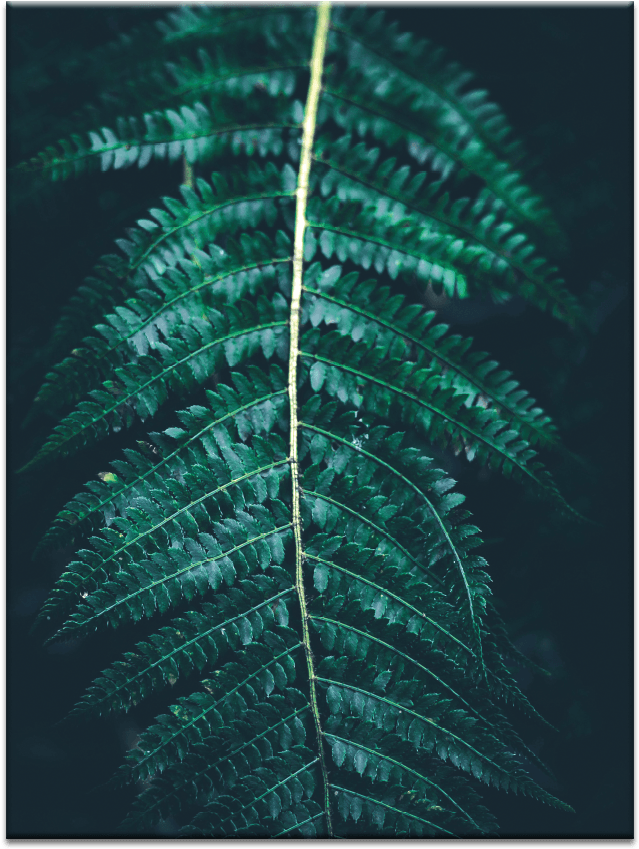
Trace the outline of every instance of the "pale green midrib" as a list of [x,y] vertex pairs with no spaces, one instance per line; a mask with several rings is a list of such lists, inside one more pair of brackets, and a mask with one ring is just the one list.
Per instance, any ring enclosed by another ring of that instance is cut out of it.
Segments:
[[[78,516],[78,523],[84,522],[94,513],[102,509],[118,497],[143,481],[183,451],[204,434],[227,419],[235,417],[246,410],[280,395],[285,394],[286,390],[282,389],[271,393],[236,409],[209,424],[191,437],[161,461],[139,476],[115,492],[107,499],[102,500],[83,514]],[[56,523],[49,533],[53,531],[55,527],[59,527],[58,523],[69,523],[67,519],[59,516],[55,519]]]
[[109,692],[105,691],[105,695],[93,702],[79,702],[73,713],[93,710],[107,701],[122,690],[130,687],[137,680],[159,665],[165,662],[174,656],[187,650],[190,646],[203,640],[213,633],[227,627],[239,619],[245,618],[263,607],[272,603],[293,592],[294,586],[283,591],[239,614],[216,625],[188,640],[168,653],[163,655],[117,687]]
[[321,91],[323,68],[330,18],[330,3],[322,2],[316,8],[316,21],[310,65],[310,78],[304,114],[302,142],[296,192],[293,268],[290,309],[290,338],[288,382],[290,427],[290,449],[292,520],[295,545],[295,585],[300,607],[302,635],[309,683],[309,696],[323,785],[323,810],[328,838],[333,836],[328,773],[325,757],[324,742],[316,690],[316,676],[311,644],[303,570],[304,558],[300,505],[300,494],[298,460],[298,417],[297,372],[299,355],[300,305],[302,292],[307,200],[317,113]]
[[[305,427],[303,423],[299,423],[300,428],[301,427]],[[346,792],[351,793],[352,791],[348,790],[350,791],[346,791]],[[326,680],[324,679],[315,679],[318,680]],[[311,616],[310,616],[309,618],[315,618]],[[152,472],[150,472],[146,474],[150,474]],[[315,819],[315,817],[310,818],[313,819]],[[312,682],[313,678],[312,680],[311,678],[311,684]],[[307,291],[311,291],[313,290],[309,290]],[[173,452],[176,453],[178,452]],[[367,452],[362,452],[365,453]],[[121,489],[120,492],[122,491]],[[304,286],[303,288],[305,288]],[[334,736],[333,734],[332,736]],[[331,786],[333,786],[332,784]],[[355,795],[357,795],[356,793]],[[363,796],[362,798],[364,798]],[[317,816],[319,816],[318,814]],[[146,475],[145,476],[146,478]]]

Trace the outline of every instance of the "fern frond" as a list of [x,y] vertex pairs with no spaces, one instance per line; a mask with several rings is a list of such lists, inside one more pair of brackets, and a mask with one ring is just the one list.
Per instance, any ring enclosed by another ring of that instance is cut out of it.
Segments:
[[[322,5],[317,9],[184,8],[170,13],[155,35],[144,29],[95,54],[92,69],[111,56],[98,128],[42,153],[25,166],[58,180],[99,165],[104,170],[182,158],[196,168],[213,158],[221,171],[206,181],[194,172],[179,201],[167,197],[118,242],[122,256],[104,256],[55,329],[51,349],[73,351],[50,370],[33,409],[55,414],[59,423],[28,467],[55,460],[166,411],[180,426],[160,424],[72,499],[57,516],[38,551],[72,542],[80,549],[67,564],[36,621],[53,631],[52,640],[100,635],[122,625],[144,631],[134,647],[104,669],[71,713],[75,717],[129,710],[180,682],[183,694],[141,734],[117,779],[143,786],[122,829],[144,831],[173,816],[183,836],[427,837],[480,836],[498,830],[481,797],[482,783],[570,811],[526,772],[526,765],[548,770],[510,723],[509,708],[540,718],[518,687],[507,662],[518,656],[492,603],[487,561],[479,555],[480,533],[445,468],[451,453],[524,484],[556,506],[567,507],[536,451],[560,448],[556,427],[515,378],[422,306],[427,285],[455,299],[484,293],[499,301],[518,296],[574,325],[580,320],[580,306],[536,248],[540,233],[556,237],[556,226],[523,176],[525,157],[500,111],[439,51],[385,26],[383,16]],[[129,74],[128,51],[138,62]]]
[[76,134],[69,140],[61,140],[58,147],[50,147],[22,167],[23,171],[42,172],[54,180],[64,180],[79,175],[92,168],[103,170],[127,168],[135,164],[141,169],[154,159],[175,161],[185,156],[190,163],[202,158],[209,159],[227,152],[278,156],[289,141],[284,131],[291,130],[290,141],[294,145],[298,126],[294,118],[298,111],[288,106],[272,108],[267,116],[261,103],[259,109],[249,108],[240,116],[216,103],[215,113],[201,102],[196,102],[193,107],[183,106],[178,111],[171,109],[144,114],[141,120],[135,118],[119,119],[114,130],[108,127],[90,133],[87,139]]
[[[336,14],[332,28],[335,35],[334,50],[344,57],[348,67],[358,72],[361,81],[351,83],[350,90],[363,90],[367,106],[376,101],[407,116],[423,120],[427,136],[425,145],[408,138],[409,151],[419,160],[428,154],[429,144],[441,148],[460,167],[484,180],[489,190],[515,220],[538,228],[554,239],[561,238],[558,226],[547,208],[521,181],[521,174],[514,170],[525,159],[523,150],[498,106],[488,100],[486,91],[467,88],[474,76],[448,60],[443,50],[435,48],[425,40],[418,41],[408,33],[399,34],[396,24],[386,25],[382,11],[365,20],[360,11],[343,9]],[[370,122],[379,133],[379,122]]]
[[136,652],[126,653],[124,661],[119,661],[96,680],[72,712],[69,717],[90,713],[103,714],[113,711],[130,709],[143,699],[167,685],[174,685],[180,676],[196,671],[201,673],[206,669],[213,670],[220,656],[229,651],[235,651],[259,638],[264,631],[272,629],[275,622],[284,626],[288,621],[287,599],[295,589],[289,583],[285,572],[272,567],[275,580],[264,575],[253,575],[250,581],[241,581],[225,595],[217,597],[214,603],[204,603],[201,611],[189,611],[136,647]]
[[127,462],[117,461],[112,464],[115,471],[100,474],[100,480],[87,484],[88,491],[68,503],[58,516],[36,550],[36,555],[52,547],[60,546],[73,539],[87,522],[97,522],[102,515],[107,521],[112,520],[116,508],[121,514],[125,511],[131,495],[144,493],[144,481],[152,482],[162,480],[156,476],[161,469],[170,477],[184,476],[190,464],[206,466],[208,454],[207,447],[213,433],[222,425],[234,424],[234,429],[243,440],[251,433],[269,433],[280,413],[286,391],[284,374],[274,365],[267,376],[255,367],[248,367],[249,380],[239,374],[233,375],[235,388],[219,384],[216,392],[206,390],[209,407],[195,406],[178,414],[183,428],[172,428],[161,434],[150,434],[151,442],[140,444],[140,451],[125,451]]
[[[408,355],[412,349],[429,354],[445,377],[459,391],[467,396],[469,404],[492,407],[509,421],[533,445],[537,443],[546,448],[557,446],[556,428],[551,421],[519,385],[516,381],[510,380],[512,373],[502,371],[494,373],[498,365],[495,361],[487,361],[488,354],[468,351],[473,339],[445,335],[448,329],[446,325],[431,326],[435,314],[407,304],[401,295],[392,296],[389,288],[377,288],[372,280],[360,283],[354,274],[338,279],[333,289],[320,290],[307,285],[305,291],[317,297],[309,305],[311,323],[315,326],[336,323],[340,332],[356,341],[367,336],[381,346],[396,349],[398,340],[404,343]],[[361,319],[371,322],[376,332],[376,337],[364,331]]]
[[260,287],[268,289],[274,278],[280,276],[279,287],[287,285],[281,278],[287,269],[277,267],[290,263],[283,235],[275,244],[258,232],[252,241],[242,237],[238,246],[230,240],[216,258],[195,248],[192,253],[193,261],[182,259],[179,269],[170,269],[154,281],[148,280],[147,287],[142,289],[96,327],[102,337],[86,337],[72,355],[54,368],[35,399],[39,409],[55,409],[82,396],[98,381],[107,377],[112,369],[125,363],[130,354],[143,355],[155,349],[183,323],[184,315],[199,312],[203,318],[224,293],[231,304],[248,293],[254,294]]
[[[226,252],[214,243],[222,231],[228,235],[265,225],[272,226],[277,218],[277,203],[284,203],[294,193],[295,175],[289,164],[279,171],[271,162],[263,169],[253,163],[242,173],[212,174],[210,183],[200,178],[196,182],[196,189],[181,186],[182,202],[169,198],[163,198],[165,209],[150,209],[151,219],[144,219],[126,233],[128,237],[117,242],[126,259],[116,256],[103,257],[96,270],[99,276],[88,279],[88,284],[72,300],[53,334],[55,346],[74,344],[115,305],[119,304],[123,294],[136,296],[156,287],[161,295],[165,294],[164,286],[170,290],[172,280],[156,283],[167,271],[184,269],[188,276],[191,266],[182,266],[185,260],[195,264],[205,274],[215,275],[225,263]],[[286,237],[276,236],[277,256],[284,256]],[[259,250],[261,236],[251,241],[253,251]],[[246,252],[247,246],[245,238],[240,248]]]
[[301,351],[302,359],[309,362],[308,378],[314,391],[324,388],[329,395],[352,403],[368,411],[393,415],[393,410],[399,410],[402,421],[418,427],[435,443],[452,449],[455,453],[463,452],[470,461],[476,457],[490,468],[500,469],[504,475],[531,482],[539,492],[561,504],[562,500],[550,476],[537,461],[531,461],[536,454],[523,439],[490,409],[466,406],[466,397],[447,385],[437,370],[420,367],[421,363],[392,358],[382,347],[371,348],[351,343],[334,330],[319,339],[311,331],[304,339],[305,350]]
[[[422,191],[427,172],[413,174],[409,166],[396,167],[396,158],[391,158],[378,165],[379,148],[370,149],[363,143],[353,146],[351,138],[346,136],[336,142],[330,136],[319,140],[315,156],[319,168],[326,167],[320,188],[324,195],[335,192],[341,200],[357,201],[377,208],[378,213],[398,219],[410,218],[412,224],[433,235],[458,237],[453,244],[460,253],[468,239],[475,261],[482,270],[497,271],[504,276],[508,286],[503,290],[492,287],[493,296],[502,297],[516,292],[541,309],[548,309],[554,317],[575,324],[582,320],[578,302],[566,289],[563,280],[557,277],[557,270],[536,254],[535,246],[507,220],[501,220],[481,196],[474,203],[466,196],[453,201],[438,180]],[[465,291],[453,289],[453,279],[443,271],[438,272],[454,293],[463,296]]]
[[154,414],[167,399],[170,389],[181,395],[210,378],[222,363],[234,366],[260,349],[269,359],[282,338],[281,330],[287,326],[285,300],[281,297],[272,303],[260,298],[256,307],[249,303],[227,308],[226,314],[209,312],[204,320],[192,315],[165,341],[156,346],[157,355],[141,355],[132,363],[114,370],[114,379],[104,382],[101,389],[90,392],[91,401],[85,401],[58,425],[40,451],[25,469],[52,455],[65,455],[104,436],[111,429],[117,431],[130,426],[135,415],[144,421]]

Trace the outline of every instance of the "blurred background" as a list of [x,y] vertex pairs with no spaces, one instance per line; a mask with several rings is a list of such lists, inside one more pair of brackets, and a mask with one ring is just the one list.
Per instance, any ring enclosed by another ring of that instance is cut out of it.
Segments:
[[[496,601],[518,648],[553,674],[546,679],[519,672],[520,687],[544,716],[560,730],[557,735],[516,716],[518,730],[556,772],[556,783],[535,772],[535,778],[577,810],[571,817],[527,800],[486,790],[486,800],[499,819],[504,837],[632,837],[632,344],[632,6],[608,3],[604,6],[393,6],[387,13],[403,27],[446,47],[500,103],[535,162],[535,182],[569,235],[569,248],[558,261],[569,286],[588,303],[591,334],[578,337],[558,322],[514,300],[501,307],[477,300],[446,306],[440,315],[511,371],[557,421],[567,446],[585,461],[578,466],[549,462],[568,501],[596,522],[592,525],[566,524],[502,479],[445,457],[482,532]],[[7,744],[7,837],[109,837],[123,818],[133,793],[104,787],[154,709],[85,724],[58,724],[98,672],[132,641],[128,631],[109,633],[109,639],[44,647],[29,632],[35,614],[71,552],[66,550],[33,562],[32,551],[60,507],[139,433],[111,436],[106,456],[101,444],[66,462],[48,464],[35,474],[15,475],[50,431],[51,421],[22,425],[48,367],[44,347],[59,311],[101,254],[111,251],[114,240],[161,196],[175,194],[182,166],[155,162],[146,168],[95,174],[33,194],[29,185],[10,176],[8,193],[7,308],[8,353]],[[84,76],[61,73],[72,57],[158,15],[151,6],[7,6],[8,90],[8,165],[13,166],[51,141],[49,126],[92,98]]]

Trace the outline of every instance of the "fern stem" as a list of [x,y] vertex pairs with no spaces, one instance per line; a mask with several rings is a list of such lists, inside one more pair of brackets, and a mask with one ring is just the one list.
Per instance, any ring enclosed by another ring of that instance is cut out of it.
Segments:
[[183,154],[182,160],[183,162],[183,176],[182,185],[183,185],[189,188],[192,188],[194,184],[194,170],[192,165],[187,158],[186,154]]
[[300,307],[303,279],[304,240],[306,227],[306,208],[317,112],[320,94],[324,59],[330,16],[330,3],[321,3],[317,8],[317,18],[310,67],[311,72],[303,125],[302,144],[296,194],[296,210],[291,303],[290,312],[290,342],[288,388],[290,407],[290,457],[292,488],[292,516],[295,545],[295,583],[300,605],[302,631],[309,681],[309,692],[323,782],[324,798],[324,812],[328,836],[333,837],[331,815],[329,782],[324,753],[324,740],[320,720],[316,689],[316,678],[310,640],[310,634],[303,573],[304,556],[301,529],[298,457],[298,429],[297,368],[299,355]]

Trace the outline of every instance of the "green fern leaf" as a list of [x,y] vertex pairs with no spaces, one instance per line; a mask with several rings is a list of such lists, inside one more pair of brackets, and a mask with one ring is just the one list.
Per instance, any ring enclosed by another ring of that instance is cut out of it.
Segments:
[[[102,258],[55,328],[50,350],[68,353],[48,374],[32,411],[54,414],[59,423],[27,468],[63,457],[140,423],[161,423],[70,500],[54,520],[37,553],[73,543],[76,548],[37,619],[59,641],[123,627],[142,633],[134,646],[97,676],[70,716],[127,712],[179,682],[182,694],[143,732],[117,775],[117,782],[142,786],[122,829],[146,833],[171,816],[185,837],[441,837],[494,835],[498,825],[483,804],[482,785],[529,796],[564,811],[572,810],[529,776],[529,766],[551,772],[511,725],[510,706],[544,722],[517,686],[509,662],[523,662],[491,600],[490,579],[478,529],[445,467],[452,454],[503,474],[568,510],[538,451],[561,449],[557,427],[511,374],[423,307],[427,287],[453,300],[486,294],[499,301],[517,296],[573,325],[581,320],[580,306],[535,246],[562,242],[560,231],[525,177],[526,158],[501,112],[437,49],[385,25],[383,15],[323,4],[316,8],[185,8],[170,13],[155,32],[145,28],[97,52],[87,65],[97,80],[107,58],[109,88],[96,127],[46,150],[23,166],[57,181],[99,166],[102,171],[183,158],[191,175],[178,200],[167,197],[118,242],[121,254]],[[213,160],[220,169],[205,181],[198,171]]]

